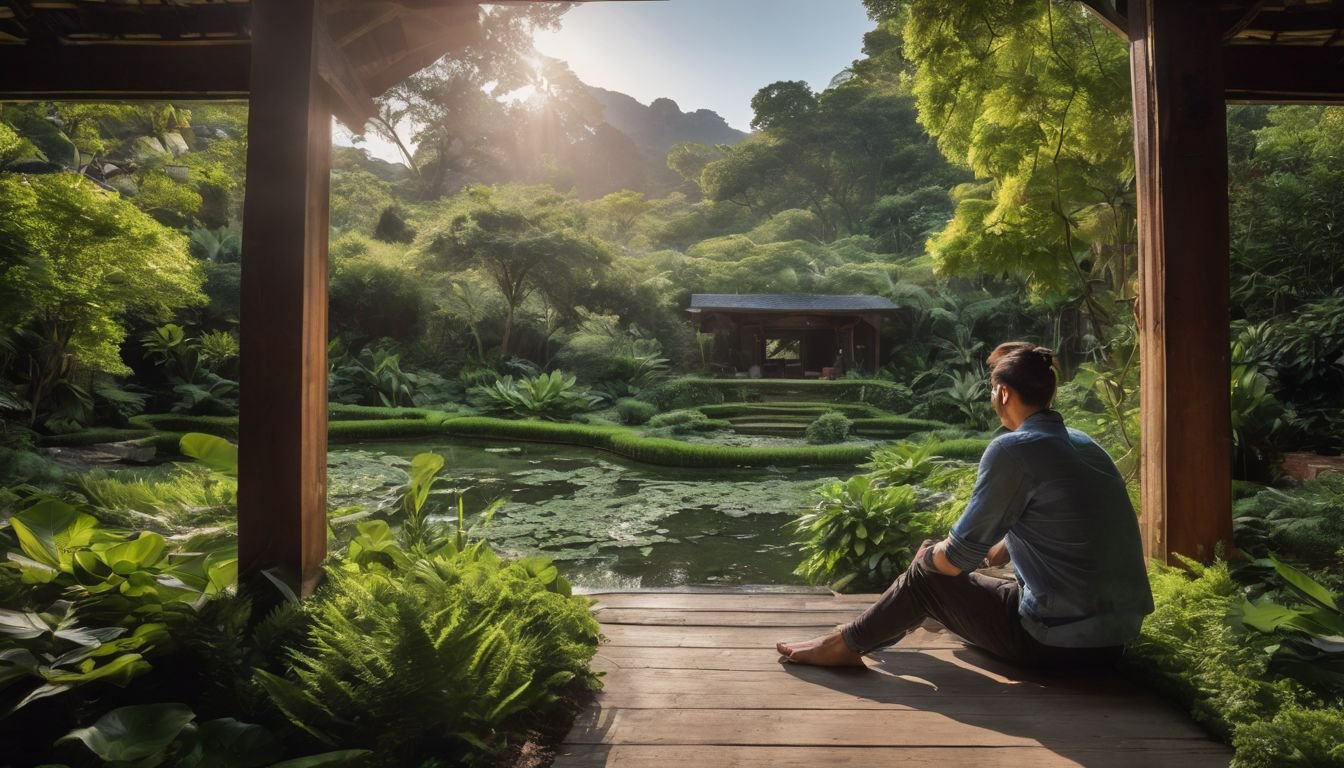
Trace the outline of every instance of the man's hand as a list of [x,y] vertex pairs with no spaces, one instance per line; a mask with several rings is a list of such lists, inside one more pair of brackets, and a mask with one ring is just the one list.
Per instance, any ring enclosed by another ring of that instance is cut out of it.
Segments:
[[991,548],[986,558],[986,564],[990,567],[998,567],[1006,565],[1010,560],[1010,555],[1007,548],[1006,540],[1002,540]]

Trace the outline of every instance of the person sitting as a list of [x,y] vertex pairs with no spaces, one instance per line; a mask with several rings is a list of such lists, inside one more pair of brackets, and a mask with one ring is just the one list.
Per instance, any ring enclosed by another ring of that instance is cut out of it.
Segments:
[[[806,641],[776,644],[783,661],[826,666],[863,666],[862,655],[895,642],[931,617],[966,641],[1008,662],[1031,667],[1082,668],[1106,666],[1120,657],[1124,644],[1137,637],[1144,617],[1153,611],[1137,519],[1120,472],[1105,451],[1084,433],[1066,427],[1060,414],[1050,409],[1056,387],[1052,351],[1028,342],[1012,342],[998,346],[989,357],[992,407],[1009,432],[994,439],[984,453],[970,503],[944,541],[925,540],[909,568],[856,620],[829,634]],[[1013,562],[1018,580],[997,579],[973,570]]]

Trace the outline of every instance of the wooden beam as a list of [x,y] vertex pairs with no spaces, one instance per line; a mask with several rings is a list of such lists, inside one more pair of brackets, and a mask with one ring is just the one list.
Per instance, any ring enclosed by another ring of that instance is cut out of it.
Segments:
[[1240,102],[1291,102],[1344,103],[1344,47],[1245,45],[1232,45],[1224,48],[1222,54],[1225,96],[1229,100]]
[[239,557],[244,579],[263,569],[277,568],[306,595],[316,586],[326,552],[327,346],[327,251],[331,132],[331,113],[318,67],[316,24],[321,0],[253,0],[252,68],[255,75],[250,105],[247,186],[243,225],[240,414]]
[[1086,10],[1105,26],[1113,33],[1121,37],[1127,38],[1128,34],[1127,27],[1128,23],[1123,10],[1117,7],[1116,0],[1081,0]]
[[249,44],[244,42],[215,45],[106,45],[102,44],[46,46],[36,45],[0,45],[0,99],[134,99],[213,100],[245,98],[249,92],[251,59]]
[[1146,554],[1164,562],[1175,552],[1201,560],[1213,558],[1217,544],[1231,544],[1231,487],[1229,277],[1226,110],[1223,98],[1222,41],[1215,8],[1202,0],[1142,0],[1130,4],[1132,73],[1139,224],[1143,522]]

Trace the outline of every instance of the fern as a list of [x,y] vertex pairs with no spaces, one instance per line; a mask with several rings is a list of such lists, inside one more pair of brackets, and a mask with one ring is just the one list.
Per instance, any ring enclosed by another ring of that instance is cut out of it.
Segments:
[[404,566],[332,569],[327,584],[307,610],[311,623],[306,647],[290,652],[291,676],[260,675],[275,704],[299,727],[332,747],[374,749],[374,765],[415,765],[426,756],[462,761],[495,754],[503,745],[509,719],[553,704],[563,688],[576,682],[594,688],[597,680],[587,667],[598,641],[598,631],[583,599],[567,597],[540,576],[546,569],[506,563],[481,546],[458,550],[451,545],[438,554],[417,559],[393,558]]

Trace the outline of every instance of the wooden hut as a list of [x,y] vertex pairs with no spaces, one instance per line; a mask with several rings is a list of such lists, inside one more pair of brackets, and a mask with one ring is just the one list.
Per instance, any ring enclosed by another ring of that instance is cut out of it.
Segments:
[[698,333],[713,335],[711,366],[727,374],[768,378],[816,378],[839,375],[856,368],[872,372],[881,365],[881,319],[901,310],[883,297],[855,295],[844,296],[797,294],[693,294],[689,309]]

